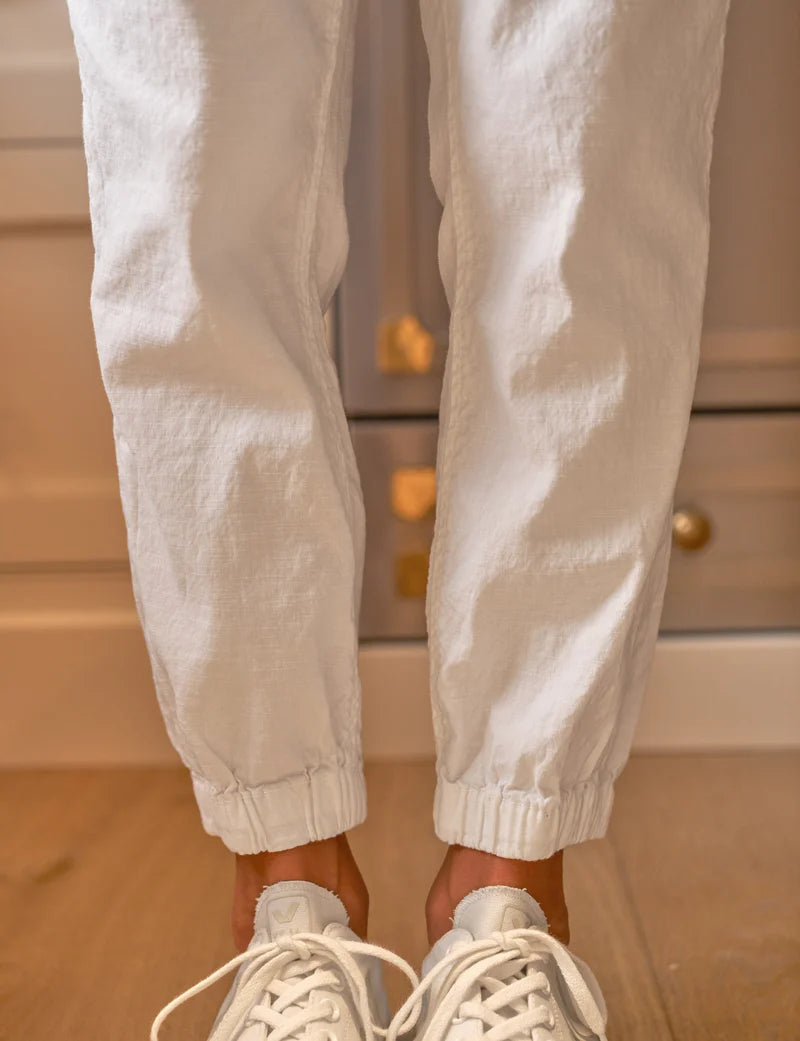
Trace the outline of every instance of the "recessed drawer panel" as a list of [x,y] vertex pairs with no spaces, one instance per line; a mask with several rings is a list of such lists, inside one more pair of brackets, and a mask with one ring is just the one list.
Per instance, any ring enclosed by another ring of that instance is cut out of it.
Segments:
[[89,202],[85,159],[82,147],[78,141],[75,145],[0,149],[0,225],[8,226],[23,225],[81,224],[89,227]]
[[344,403],[349,416],[435,415],[438,410],[447,344],[449,313],[438,270],[437,247],[441,209],[430,178],[428,139],[428,64],[418,5],[399,0],[363,0],[359,5],[356,34],[352,128],[345,186],[350,236],[349,262],[339,291],[339,365]]
[[[675,496],[672,554],[661,631],[785,628],[800,627],[800,413],[692,416]],[[434,478],[437,426],[434,421],[375,421],[350,424],[363,485],[367,516],[367,545],[360,635],[365,638],[413,638],[425,635],[424,597],[428,555],[433,530]]]
[[424,637],[426,630],[424,601],[428,557],[433,531],[435,496],[434,471],[438,425],[433,421],[359,421],[350,424],[364,494],[367,522],[365,568],[359,634],[366,639],[407,638]]
[[110,410],[101,379],[89,306],[93,251],[88,227],[4,229],[0,237],[0,310],[3,377],[0,381],[0,569],[90,562],[125,567],[128,553],[119,492]]
[[[360,0],[356,43],[352,130],[346,176],[346,196],[350,233],[350,253],[340,292],[339,363],[345,407],[349,416],[436,416],[448,343],[449,308],[438,276],[437,249],[441,210],[429,177],[428,62],[417,4],[398,0]],[[695,399],[698,409],[789,408],[800,405],[800,254],[797,231],[800,214],[800,122],[796,100],[800,95],[800,64],[797,60],[797,0],[738,0],[727,28],[721,99],[715,125],[710,204],[712,224],[703,339]]]
[[674,538],[669,580],[662,619],[662,630],[779,628],[800,626],[800,413],[786,413],[692,416],[675,497]]
[[79,145],[81,134],[81,95],[78,69],[67,5],[63,0],[5,0],[0,6],[0,139],[15,144],[26,141],[50,142],[72,140]]

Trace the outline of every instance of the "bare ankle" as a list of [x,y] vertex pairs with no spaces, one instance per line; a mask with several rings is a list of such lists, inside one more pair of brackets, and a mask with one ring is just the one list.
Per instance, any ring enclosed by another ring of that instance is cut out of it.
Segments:
[[450,846],[428,896],[426,914],[429,941],[433,943],[452,927],[452,916],[459,901],[473,890],[487,886],[502,885],[525,889],[540,905],[547,918],[551,934],[564,943],[569,942],[569,921],[563,887],[563,850],[545,860],[526,861],[503,858],[489,853],[460,846]]
[[348,913],[351,928],[360,936],[366,936],[369,900],[366,886],[345,836],[340,836],[277,852],[268,851],[251,855],[237,855],[232,914],[232,926],[235,945],[240,952],[246,948],[252,937],[255,905],[264,887],[278,882],[304,880],[314,883],[335,893],[342,901]]

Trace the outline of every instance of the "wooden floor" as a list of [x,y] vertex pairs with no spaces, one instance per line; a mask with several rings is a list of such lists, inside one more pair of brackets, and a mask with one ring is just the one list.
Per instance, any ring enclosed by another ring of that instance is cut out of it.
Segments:
[[[800,755],[634,758],[620,782],[610,837],[572,850],[566,856],[575,950],[592,962],[609,1000],[611,1041],[796,1041],[800,1036]],[[16,773],[0,774],[0,1036],[5,1041],[144,1041],[153,1015],[162,1004],[233,954],[228,927],[231,859],[219,842],[201,833],[186,774],[168,770]],[[425,945],[422,909],[425,892],[442,852],[430,825],[432,770],[429,764],[377,765],[369,770],[371,819],[352,836],[372,893],[371,936],[419,964]],[[221,983],[180,1011],[162,1033],[166,1041],[202,1039],[228,984]],[[398,980],[389,981],[395,998],[403,991]]]

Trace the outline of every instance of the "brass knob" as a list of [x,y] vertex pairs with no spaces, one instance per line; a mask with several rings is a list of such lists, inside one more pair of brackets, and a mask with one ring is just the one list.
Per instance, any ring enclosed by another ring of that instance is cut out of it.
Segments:
[[695,551],[703,547],[709,540],[711,536],[711,524],[707,517],[696,511],[688,509],[680,509],[673,514],[672,523],[672,535],[674,544],[687,551]]
[[395,590],[400,597],[417,599],[425,597],[428,577],[429,557],[429,552],[410,552],[398,556],[395,561]]
[[400,519],[411,521],[421,521],[433,515],[435,510],[436,492],[436,480],[435,467],[431,466],[399,467],[391,475],[391,500],[393,513]]
[[410,314],[396,320],[392,320],[382,323],[378,331],[376,350],[378,368],[383,372],[389,374],[425,374],[432,370],[436,345],[434,336],[422,326],[418,319]]

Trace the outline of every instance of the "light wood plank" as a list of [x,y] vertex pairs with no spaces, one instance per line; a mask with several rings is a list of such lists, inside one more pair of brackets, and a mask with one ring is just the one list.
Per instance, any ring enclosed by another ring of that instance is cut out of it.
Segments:
[[[608,997],[613,1041],[735,1038],[739,1041],[785,1041],[796,1036],[798,979],[799,757],[652,758],[633,761],[620,784],[611,838],[568,851],[567,880],[575,950],[593,964]],[[234,953],[228,926],[233,859],[219,842],[202,834],[186,773],[169,769],[0,773],[0,918],[0,998],[7,1037],[49,1041],[52,1036],[128,1040],[146,1037],[151,1018],[163,1003]],[[376,764],[368,768],[371,820],[353,833],[353,843],[372,891],[371,935],[418,964],[426,950],[423,900],[444,849],[433,834],[431,815],[433,773],[430,764]],[[203,1037],[226,988],[221,984],[180,1012],[164,1032],[165,1041]],[[402,980],[388,981],[395,1001],[403,995]]]
[[[222,846],[202,834],[185,773],[167,770],[0,776],[2,833],[10,839],[4,849],[2,878],[3,910],[14,907],[0,941],[3,1019],[13,1038],[42,1041],[55,1037],[139,1041],[147,1036],[152,1017],[164,1003],[233,953],[228,927],[232,859]],[[221,984],[177,1014],[165,1040],[202,1037],[225,991]]]
[[649,949],[675,1037],[703,1041],[796,1041],[800,1022],[800,756],[794,753],[757,756],[691,756],[633,759],[618,786],[617,805],[610,832]]
[[589,963],[599,980],[609,1008],[609,1037],[614,1041],[671,1041],[672,1037],[656,979],[651,967],[639,928],[620,878],[617,863],[610,845],[606,839],[571,848],[565,853],[567,899],[570,910],[572,948]]

